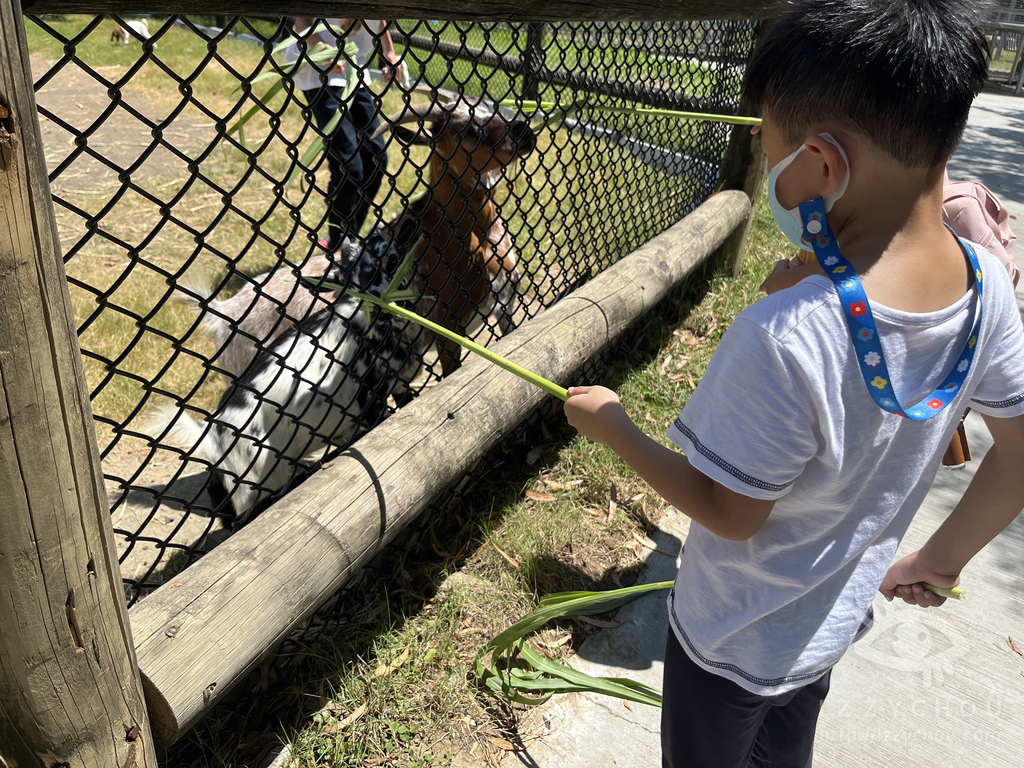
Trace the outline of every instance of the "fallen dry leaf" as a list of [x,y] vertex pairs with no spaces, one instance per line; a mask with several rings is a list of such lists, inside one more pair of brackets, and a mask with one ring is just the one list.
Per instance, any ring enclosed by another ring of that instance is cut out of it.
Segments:
[[518,571],[521,571],[520,565],[510,556],[495,544],[491,543],[491,546],[507,561]]
[[1011,649],[1020,656],[1024,657],[1024,651],[1023,653],[1014,642],[1012,637],[1008,637],[1008,644]]
[[615,484],[611,482],[609,493],[609,503],[606,522],[610,523],[618,506],[618,492]]
[[533,490],[527,490],[525,495],[528,498],[535,501],[544,502],[552,502],[557,500],[557,497],[551,494],[541,492]]
[[346,728],[356,721],[366,710],[368,706],[368,701],[359,707],[339,722],[321,729],[321,734],[333,734]]
[[489,741],[494,745],[502,750],[510,752],[516,749],[515,745],[505,739],[498,737],[489,737]]
[[700,339],[690,331],[680,331],[678,330],[673,333],[682,343],[688,346],[695,346],[700,344]]
[[638,534],[634,532],[633,536],[640,545],[652,551],[671,557],[675,558],[676,555],[660,548],[655,544],[642,537]]
[[375,671],[375,676],[379,677],[387,675],[402,666],[409,657],[411,647],[409,645],[397,659],[389,664],[378,666]]
[[568,633],[561,637],[557,637],[549,641],[545,641],[538,639],[537,642],[542,645],[549,648],[556,648],[568,642],[572,639],[572,634]]

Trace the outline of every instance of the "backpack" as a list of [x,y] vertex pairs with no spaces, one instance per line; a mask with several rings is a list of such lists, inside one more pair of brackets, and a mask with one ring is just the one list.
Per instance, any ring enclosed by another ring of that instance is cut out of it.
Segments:
[[[958,236],[983,246],[1003,262],[1015,288],[1021,275],[1014,262],[1016,238],[1009,225],[1010,216],[1004,205],[989,189],[979,182],[973,181],[951,182],[946,174],[943,190],[943,219]],[[943,458],[943,465],[950,467],[961,467],[972,458],[962,418]]]
[[1016,287],[1020,274],[1014,261],[1016,238],[1010,227],[1010,216],[1004,205],[987,187],[976,181],[965,181],[951,182],[947,174],[943,189],[943,219],[958,236],[983,246],[1002,261]]

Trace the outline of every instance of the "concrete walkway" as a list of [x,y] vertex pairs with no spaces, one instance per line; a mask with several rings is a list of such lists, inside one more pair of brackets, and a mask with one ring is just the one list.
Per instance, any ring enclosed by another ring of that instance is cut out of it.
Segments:
[[[876,598],[874,628],[836,667],[820,721],[814,765],[818,768],[877,766],[1024,768],[1024,658],[1009,649],[1008,636],[1024,651],[1024,515],[972,561],[962,574],[968,600],[947,602],[941,609],[925,610]],[[523,764],[543,768],[652,768],[660,765],[659,709],[607,698],[574,694],[554,699],[545,706],[552,732],[518,757]],[[1017,260],[1024,267],[1024,99],[994,91],[983,93],[974,106],[965,139],[950,165],[951,179],[974,178],[988,185],[1018,217],[1013,229],[1022,237]],[[616,617],[623,625],[601,632],[584,643],[572,666],[594,675],[627,676],[660,688],[664,644],[668,629],[664,592],[625,606]],[[968,418],[969,440],[976,459],[963,470],[940,470],[936,483],[902,544],[901,555],[919,547],[955,505],[991,441],[981,418]],[[653,537],[659,550],[677,554],[685,534],[686,518],[668,515]],[[652,550],[648,558],[645,582],[674,579],[676,558]],[[1024,312],[1024,282],[1017,296]]]

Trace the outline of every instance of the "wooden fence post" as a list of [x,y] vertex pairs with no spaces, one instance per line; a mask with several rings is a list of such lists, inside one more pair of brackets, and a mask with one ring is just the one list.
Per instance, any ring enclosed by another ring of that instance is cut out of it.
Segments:
[[[728,237],[714,257],[716,262],[730,267],[734,277],[739,275],[750,229],[767,173],[767,162],[761,148],[759,137],[750,133],[750,129],[745,126],[734,126],[731,132],[730,139],[723,162],[720,179],[724,189],[742,190],[751,199],[751,211],[747,220]],[[739,115],[751,115],[751,106],[745,97],[746,76],[744,76],[743,89],[737,111]],[[759,32],[765,28],[763,21],[759,26]]]
[[156,759],[129,626],[90,406],[57,235],[39,127],[20,2],[0,2],[0,766],[59,768],[156,768]]

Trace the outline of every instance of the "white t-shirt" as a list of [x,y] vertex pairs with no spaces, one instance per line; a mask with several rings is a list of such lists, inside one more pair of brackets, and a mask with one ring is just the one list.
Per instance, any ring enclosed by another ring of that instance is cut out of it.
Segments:
[[[358,49],[356,59],[363,85],[368,85],[370,81],[369,74],[365,67],[367,61],[373,50],[374,39],[380,27],[380,20],[328,18],[323,20],[327,25],[328,29],[321,29],[319,33],[327,44],[342,47],[349,42],[354,42]],[[323,70],[331,68],[331,60],[318,65],[306,61],[293,76],[296,88],[303,91],[314,90],[321,88]],[[344,88],[351,65],[344,60],[344,72],[338,73],[327,71],[327,84]],[[299,56],[297,40],[283,50],[285,63],[295,62]],[[310,42],[309,51],[315,46],[315,42]]]
[[[931,485],[942,456],[966,407],[994,416],[1024,415],[1024,332],[1009,276],[997,258],[977,247],[984,288],[982,323],[973,365],[958,397],[930,421],[914,421],[880,410],[867,391],[834,286],[826,276],[809,277],[790,289],[763,298],[742,313],[724,335],[702,380],[668,434],[698,470],[732,490],[754,498],[778,500],[761,529],[747,541],[724,540],[696,523],[691,526],[676,583],[669,600],[671,623],[683,647],[696,663],[762,696],[781,693],[815,680],[836,663],[869,620],[870,604],[913,517]],[[978,293],[972,288],[959,302],[941,311],[915,314],[871,304],[894,389],[904,409],[933,392],[956,362],[974,322]]]

